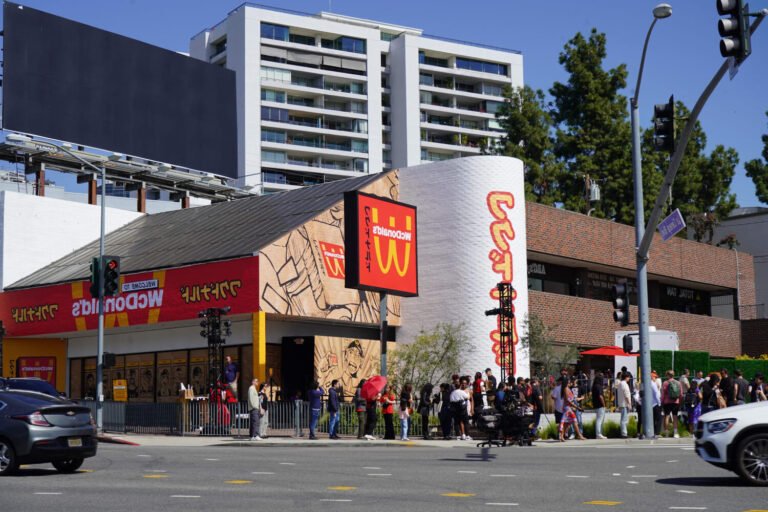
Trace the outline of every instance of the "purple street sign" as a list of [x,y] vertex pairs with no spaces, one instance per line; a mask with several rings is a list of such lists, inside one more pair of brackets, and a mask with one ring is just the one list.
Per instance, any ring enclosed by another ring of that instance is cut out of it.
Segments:
[[675,209],[671,214],[659,223],[658,228],[663,240],[667,241],[686,227],[685,223],[679,209]]

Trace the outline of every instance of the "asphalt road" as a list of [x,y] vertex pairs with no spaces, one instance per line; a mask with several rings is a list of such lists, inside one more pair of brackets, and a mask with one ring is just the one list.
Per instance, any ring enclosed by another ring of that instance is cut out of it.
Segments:
[[584,446],[574,442],[561,445],[480,449],[468,442],[466,447],[359,446],[350,447],[273,447],[257,446],[185,447],[138,447],[101,444],[98,456],[88,460],[77,474],[59,475],[48,465],[26,466],[15,476],[0,478],[2,510],[153,511],[227,510],[272,511],[460,511],[511,510],[549,512],[612,509],[618,511],[710,510],[719,512],[768,510],[768,490],[745,486],[734,475],[702,463],[689,446],[608,445]]

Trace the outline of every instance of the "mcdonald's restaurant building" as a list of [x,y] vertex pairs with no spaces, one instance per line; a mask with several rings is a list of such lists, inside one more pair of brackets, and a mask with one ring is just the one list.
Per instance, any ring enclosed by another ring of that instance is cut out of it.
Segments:
[[[615,326],[608,294],[611,284],[627,278],[634,287],[633,228],[525,201],[522,162],[508,157],[479,156],[434,163],[263,196],[140,217],[107,235],[105,254],[121,256],[121,294],[105,299],[105,351],[116,355],[116,365],[104,371],[105,399],[112,399],[112,381],[127,380],[128,401],[175,401],[180,383],[191,384],[199,393],[206,385],[208,362],[207,338],[201,337],[200,310],[228,307],[233,329],[223,348],[240,365],[240,390],[255,376],[272,382],[288,396],[316,378],[324,385],[338,378],[348,392],[363,378],[378,372],[380,356],[378,288],[406,275],[415,287],[405,296],[389,295],[387,305],[389,347],[411,341],[421,332],[444,322],[463,323],[472,349],[465,355],[465,373],[499,367],[499,321],[483,312],[497,306],[496,284],[510,282],[514,289],[515,375],[527,375],[531,365],[521,343],[529,310],[550,326],[558,343],[591,347],[614,344]],[[3,343],[3,376],[41,376],[73,398],[95,397],[97,305],[89,292],[90,261],[99,254],[97,240],[10,285],[0,295],[0,317],[7,331]],[[741,353],[739,306],[755,302],[752,256],[681,239],[655,240],[651,252],[649,285],[652,325],[677,332],[683,348],[708,350],[721,357]],[[416,206],[412,223],[383,211],[358,220],[368,239],[359,241],[353,263],[345,248],[345,193],[357,192]],[[344,286],[352,264],[379,267],[379,285],[361,290]]]

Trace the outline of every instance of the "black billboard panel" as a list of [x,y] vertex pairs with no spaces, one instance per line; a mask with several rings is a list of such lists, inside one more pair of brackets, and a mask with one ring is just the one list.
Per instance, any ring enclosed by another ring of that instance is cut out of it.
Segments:
[[237,176],[237,131],[234,72],[181,54],[24,6],[5,2],[4,13],[3,125],[7,129],[141,157],[151,160],[233,177]]

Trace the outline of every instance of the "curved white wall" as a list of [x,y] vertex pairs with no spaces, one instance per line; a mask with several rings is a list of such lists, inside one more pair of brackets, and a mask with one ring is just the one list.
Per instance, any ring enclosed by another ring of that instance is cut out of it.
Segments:
[[[419,297],[401,299],[402,326],[398,331],[398,342],[411,342],[422,329],[430,330],[439,322],[465,322],[468,335],[474,349],[466,358],[466,367],[461,370],[469,374],[491,367],[498,377],[499,370],[492,347],[491,332],[496,329],[496,317],[485,317],[484,311],[499,306],[489,294],[504,277],[493,268],[492,255],[504,264],[504,252],[511,256],[511,281],[517,293],[515,303],[517,336],[523,337],[523,323],[528,311],[526,241],[526,225],[523,166],[520,160],[506,157],[478,156],[400,169],[400,200],[417,206],[419,281]],[[517,343],[517,376],[529,376],[529,365],[527,355]],[[514,239],[504,235],[505,229],[498,230],[495,241],[490,228],[494,220],[506,225],[506,218],[514,231]],[[514,207],[508,208],[501,200],[514,199]],[[490,208],[495,204],[497,213],[495,218]],[[495,192],[495,200],[488,197]],[[497,246],[500,236],[502,247]]]

